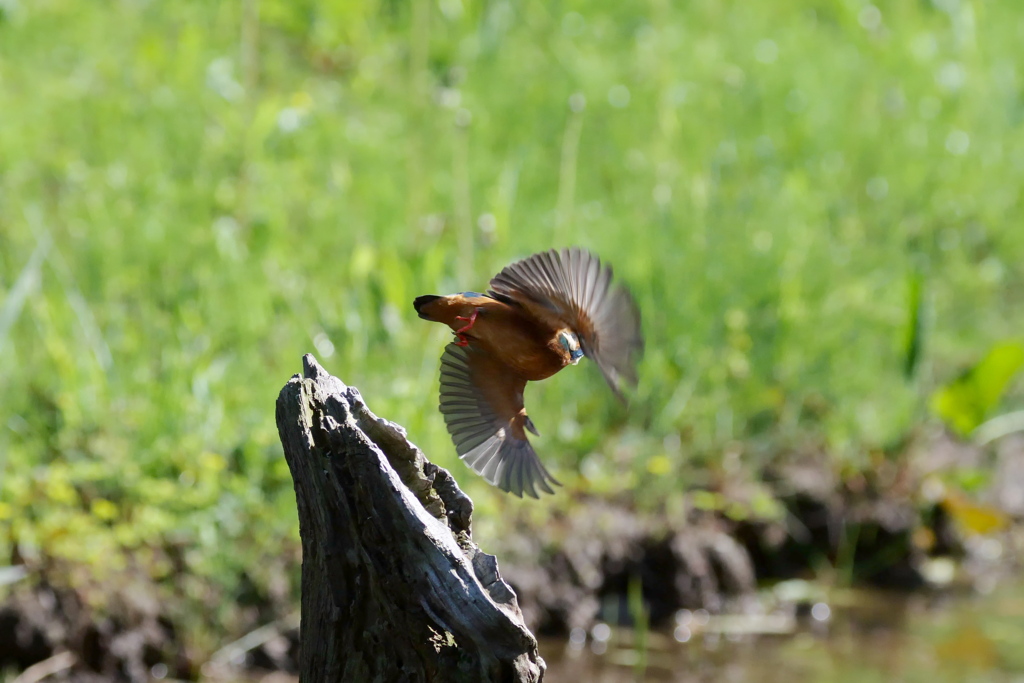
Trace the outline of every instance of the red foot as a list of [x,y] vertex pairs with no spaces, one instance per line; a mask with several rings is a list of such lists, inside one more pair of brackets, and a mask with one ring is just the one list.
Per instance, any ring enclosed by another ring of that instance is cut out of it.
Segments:
[[468,324],[461,328],[455,331],[456,334],[460,334],[465,332],[471,329],[474,325],[480,311],[474,310],[470,317],[456,316],[455,319],[459,320],[468,321]]
[[454,332],[457,338],[456,345],[463,347],[468,345],[469,341],[463,333],[471,329],[474,325],[480,311],[474,310],[470,317],[456,316],[457,320],[467,321],[468,324]]

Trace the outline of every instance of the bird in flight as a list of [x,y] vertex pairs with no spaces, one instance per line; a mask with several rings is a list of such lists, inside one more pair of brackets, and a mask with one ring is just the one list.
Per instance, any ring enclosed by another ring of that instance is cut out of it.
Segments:
[[629,290],[612,282],[613,271],[588,250],[571,248],[538,253],[509,265],[491,280],[488,293],[464,292],[445,296],[423,295],[412,302],[420,318],[449,325],[457,339],[447,345],[441,358],[440,408],[460,458],[492,484],[521,498],[524,493],[538,499],[538,490],[554,494],[551,484],[561,485],[543,466],[525,434],[540,435],[524,409],[523,391],[527,381],[541,381],[586,356],[595,362],[615,394],[621,401],[623,386],[636,386],[636,363],[644,348],[638,311]]

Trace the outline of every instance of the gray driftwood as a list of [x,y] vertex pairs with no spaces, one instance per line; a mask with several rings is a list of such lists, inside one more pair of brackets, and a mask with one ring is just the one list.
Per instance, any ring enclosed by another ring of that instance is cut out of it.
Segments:
[[304,375],[295,375],[279,393],[276,413],[279,433],[295,484],[303,551],[300,672],[303,683],[347,681],[410,681],[535,682],[543,680],[545,665],[538,652],[536,639],[526,627],[514,593],[499,575],[495,558],[482,552],[471,539],[472,504],[447,471],[430,463],[399,426],[373,415],[357,391],[326,372],[311,355],[304,356]]

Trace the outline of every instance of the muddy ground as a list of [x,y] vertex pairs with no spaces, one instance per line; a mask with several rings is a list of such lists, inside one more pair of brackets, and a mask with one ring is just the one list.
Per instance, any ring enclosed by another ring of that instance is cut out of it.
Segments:
[[[629,601],[631,584],[642,592],[645,618],[654,626],[667,621],[680,609],[705,609],[711,612],[755,612],[762,608],[756,589],[767,582],[797,577],[816,578],[824,569],[845,572],[844,580],[902,591],[941,590],[953,584],[966,586],[1017,571],[1024,547],[1024,436],[1009,437],[985,450],[938,433],[924,436],[898,457],[883,457],[871,470],[840,477],[825,454],[803,454],[762,473],[786,512],[778,520],[736,519],[717,511],[691,508],[678,516],[642,514],[597,500],[582,500],[570,517],[557,520],[559,544],[536,531],[505,541],[498,553],[501,572],[516,589],[525,618],[537,635],[559,636],[601,621],[629,624],[638,617],[636,600]],[[295,672],[299,644],[294,605],[271,601],[259,608],[262,628],[218,652],[212,661],[197,661],[153,590],[136,584],[108,603],[112,606],[103,615],[89,609],[81,595],[38,571],[8,585],[0,612],[0,671],[29,671],[24,680],[109,681],[147,681],[153,678],[194,679],[231,668]],[[941,474],[965,467],[989,469],[993,474],[989,489],[969,499],[990,517],[1005,521],[983,537],[971,530],[962,494],[943,487]],[[950,558],[958,569],[956,574],[938,579],[928,570],[936,558]],[[741,484],[726,495],[743,497]],[[994,540],[1001,552],[992,553]]]

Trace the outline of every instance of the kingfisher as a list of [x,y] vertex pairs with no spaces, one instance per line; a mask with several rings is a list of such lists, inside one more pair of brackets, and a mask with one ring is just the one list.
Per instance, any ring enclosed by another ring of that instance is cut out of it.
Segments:
[[490,483],[517,496],[539,498],[538,491],[553,493],[552,485],[561,486],[542,464],[525,433],[540,435],[524,408],[523,392],[527,382],[544,380],[586,356],[596,363],[615,396],[623,401],[623,387],[636,388],[636,365],[644,349],[639,312],[629,289],[613,281],[613,270],[589,251],[575,247],[538,253],[507,266],[491,280],[487,293],[465,292],[442,296],[422,295],[412,302],[420,318],[448,325],[456,337],[441,354],[440,409],[460,458]]

